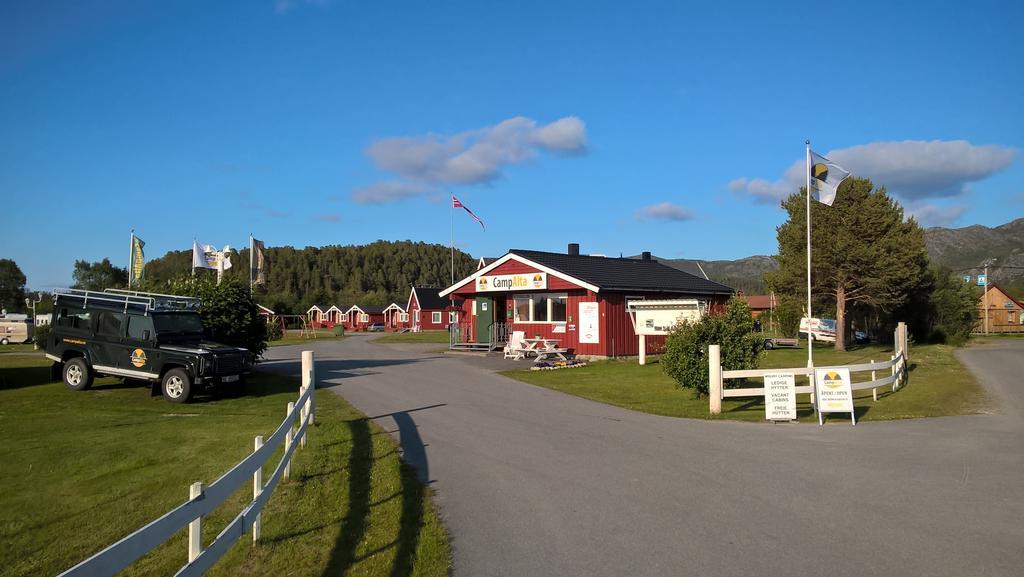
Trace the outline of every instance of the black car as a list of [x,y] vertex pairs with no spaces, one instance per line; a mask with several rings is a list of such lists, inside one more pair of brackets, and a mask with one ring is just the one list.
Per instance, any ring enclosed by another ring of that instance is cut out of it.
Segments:
[[180,403],[188,401],[197,389],[216,386],[240,386],[253,365],[253,356],[247,349],[219,344],[207,339],[198,311],[201,302],[195,298],[109,289],[101,292],[68,289],[55,291],[52,329],[46,343],[46,355],[61,372],[65,385],[72,390],[89,389],[96,375],[107,375],[147,381],[160,387],[165,400]]

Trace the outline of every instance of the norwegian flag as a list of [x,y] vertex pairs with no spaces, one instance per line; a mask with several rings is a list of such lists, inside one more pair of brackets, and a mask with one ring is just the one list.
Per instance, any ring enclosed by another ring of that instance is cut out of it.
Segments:
[[485,226],[482,220],[478,217],[456,197],[452,194],[452,208],[461,208],[465,210],[475,221],[479,223],[484,231],[486,230]]

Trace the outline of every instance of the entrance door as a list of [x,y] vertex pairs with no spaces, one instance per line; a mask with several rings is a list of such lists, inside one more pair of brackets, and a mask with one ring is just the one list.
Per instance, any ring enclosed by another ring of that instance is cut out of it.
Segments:
[[476,299],[477,306],[476,309],[476,342],[489,342],[490,327],[494,319],[494,306],[493,299],[489,297],[478,297]]

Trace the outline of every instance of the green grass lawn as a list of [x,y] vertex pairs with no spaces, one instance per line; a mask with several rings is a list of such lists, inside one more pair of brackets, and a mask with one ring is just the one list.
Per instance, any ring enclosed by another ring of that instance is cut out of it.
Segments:
[[289,330],[282,339],[268,342],[268,346],[272,347],[289,345],[302,344],[312,341],[322,339],[337,340],[345,337],[335,335],[332,330],[322,329],[316,329],[316,338],[301,336],[301,331],[293,330]]
[[17,344],[0,345],[0,354],[7,353],[15,353],[34,352],[34,345],[31,343],[19,343]]
[[449,333],[445,330],[437,330],[433,331],[428,331],[386,334],[374,340],[374,342],[387,343],[420,343],[443,344],[447,345],[449,342]]
[[[92,391],[72,392],[49,380],[49,362],[40,356],[0,355],[0,454],[4,457],[0,483],[0,565],[5,576],[55,575],[188,499],[188,485],[195,481],[212,482],[251,451],[255,434],[269,436],[284,417],[287,401],[297,398],[298,380],[262,374],[253,375],[243,396],[176,405],[152,396],[148,387],[128,387],[113,379],[99,379]],[[451,556],[447,537],[427,490],[398,458],[392,437],[337,396],[322,389],[317,392],[317,425],[309,431],[307,447],[296,452],[291,482],[280,484],[264,511],[262,542],[254,547],[248,534],[239,540],[209,575],[448,575]],[[171,575],[187,560],[184,530],[121,574],[125,575]],[[252,496],[248,484],[204,521],[204,542],[208,544]],[[264,469],[264,479],[270,475],[278,455]]]
[[[596,362],[585,368],[557,371],[516,370],[503,372],[508,377],[601,402],[650,413],[678,417],[710,419],[708,398],[696,398],[691,390],[678,388],[675,382],[665,375],[657,360],[641,367],[634,359]],[[911,347],[909,380],[907,385],[894,393],[890,388],[878,389],[878,402],[872,401],[871,390],[854,391],[858,420],[885,420],[985,412],[990,407],[981,387],[953,356],[952,348],[942,344]],[[891,347],[867,346],[841,353],[825,346],[814,348],[815,365],[849,364],[888,360],[892,353]],[[721,419],[764,421],[764,402],[760,398],[723,399]],[[785,368],[806,366],[808,352],[804,348],[767,351],[759,368]],[[817,419],[809,403],[809,395],[798,395],[798,413],[800,421],[813,421]],[[854,373],[854,382],[869,380],[870,373]],[[761,387],[760,381],[750,380],[745,386]],[[806,384],[806,378],[797,377],[797,384]],[[832,420],[843,418],[837,414],[828,416]]]

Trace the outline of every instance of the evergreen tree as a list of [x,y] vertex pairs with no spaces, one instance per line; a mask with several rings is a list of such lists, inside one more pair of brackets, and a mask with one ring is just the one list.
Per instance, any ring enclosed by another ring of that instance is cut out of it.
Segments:
[[[846,311],[850,303],[861,303],[884,310],[890,310],[905,303],[915,290],[920,290],[927,281],[928,260],[924,240],[924,231],[913,218],[905,219],[902,207],[881,188],[875,189],[871,181],[863,178],[850,178],[843,182],[832,207],[811,201],[812,237],[812,288],[816,296],[828,296],[829,304],[834,304],[837,324],[836,350],[845,350],[847,332]],[[779,270],[764,275],[770,287],[777,292],[794,296],[804,295],[806,290],[806,204],[802,189],[782,201],[782,206],[788,213],[789,219],[777,228]]]

